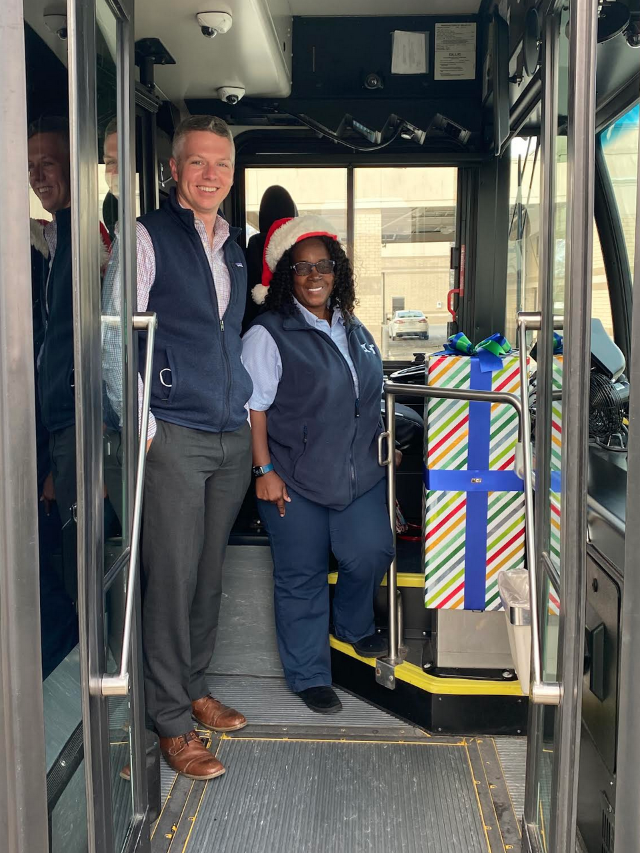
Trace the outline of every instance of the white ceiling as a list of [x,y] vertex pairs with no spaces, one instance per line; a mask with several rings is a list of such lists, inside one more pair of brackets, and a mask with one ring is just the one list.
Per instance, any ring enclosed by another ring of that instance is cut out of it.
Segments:
[[[291,15],[320,16],[473,14],[478,11],[480,0],[382,0],[136,0],[135,7],[135,39],[158,37],[176,61],[176,66],[156,66],[156,82],[164,95],[179,105],[185,98],[213,98],[220,86],[239,86],[245,88],[247,96],[287,97],[291,82]],[[66,64],[67,43],[61,41],[44,26],[43,12],[65,12],[66,0],[24,0],[25,18]],[[230,11],[234,23],[230,31],[213,39],[203,38],[196,20],[196,13],[210,11]]]
[[292,15],[317,16],[414,15],[462,15],[477,13],[481,4],[481,0],[396,0],[392,3],[387,0],[287,0]]
[[[216,90],[223,86],[239,86],[245,89],[247,95],[287,97],[290,90],[290,57],[291,51],[290,18],[271,13],[266,0],[142,0],[137,0],[135,20],[136,39],[147,37],[158,37],[176,61],[176,66],[156,66],[156,80],[160,88],[173,100],[216,97]],[[196,21],[196,13],[208,11],[224,11],[232,14],[233,24],[229,32],[211,39],[204,38]]]

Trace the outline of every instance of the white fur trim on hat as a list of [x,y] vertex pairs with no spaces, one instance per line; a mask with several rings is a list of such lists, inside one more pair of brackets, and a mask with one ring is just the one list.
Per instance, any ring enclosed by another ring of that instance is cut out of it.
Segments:
[[252,298],[255,303],[259,305],[263,304],[265,302],[268,290],[268,287],[262,285],[262,283],[259,283],[252,288],[251,292]]
[[265,260],[269,270],[273,273],[279,261],[286,252],[299,241],[317,235],[325,235],[337,239],[334,228],[330,222],[321,216],[310,214],[291,219],[273,233],[265,250]]

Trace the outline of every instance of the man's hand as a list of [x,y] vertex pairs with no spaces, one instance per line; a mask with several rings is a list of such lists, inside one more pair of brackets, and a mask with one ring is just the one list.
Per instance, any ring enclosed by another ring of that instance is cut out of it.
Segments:
[[44,502],[46,515],[49,516],[51,508],[51,503],[56,500],[54,483],[52,471],[50,472],[45,480],[43,484],[42,493],[39,501]]
[[149,450],[153,440],[153,436],[152,438],[147,439],[146,446],[146,452],[148,453]]
[[258,499],[275,503],[281,517],[285,517],[285,502],[291,502],[286,486],[283,480],[279,477],[275,471],[271,471],[256,479],[256,495]]
[[400,466],[402,459],[402,452],[399,450],[395,450],[395,464],[396,468]]

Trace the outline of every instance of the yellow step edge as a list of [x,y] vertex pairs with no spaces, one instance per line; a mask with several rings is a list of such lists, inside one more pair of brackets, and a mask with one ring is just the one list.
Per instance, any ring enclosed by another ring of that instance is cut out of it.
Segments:
[[[493,695],[522,697],[523,695],[518,681],[508,682],[454,678],[439,678],[424,672],[420,667],[405,661],[395,668],[395,677],[429,693],[441,695]],[[370,666],[375,668],[375,659],[360,657],[351,644],[345,643],[330,635],[330,643],[331,647]]]
[[[397,578],[398,581],[397,586],[407,588],[418,588],[423,589],[425,583],[423,574],[419,573],[398,573]],[[338,572],[332,572],[328,574],[329,584],[336,584],[338,575]],[[385,574],[381,586],[387,586],[387,578]]]

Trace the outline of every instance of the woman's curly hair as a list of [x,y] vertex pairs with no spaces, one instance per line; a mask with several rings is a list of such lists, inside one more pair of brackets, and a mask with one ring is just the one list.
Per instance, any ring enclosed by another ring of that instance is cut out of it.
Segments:
[[[331,306],[339,308],[345,318],[353,315],[356,302],[354,277],[352,265],[344,250],[338,241],[324,236],[316,238],[322,241],[327,248],[330,258],[335,261],[333,289],[331,295]],[[283,254],[277,265],[270,283],[264,305],[266,310],[272,310],[282,314],[290,315],[295,312],[294,293],[291,248]]]

